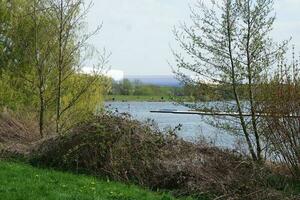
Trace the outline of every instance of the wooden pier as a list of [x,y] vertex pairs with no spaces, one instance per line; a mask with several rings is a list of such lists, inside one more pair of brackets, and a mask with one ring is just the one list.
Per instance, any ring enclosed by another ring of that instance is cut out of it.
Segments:
[[[171,114],[192,115],[211,116],[222,116],[239,117],[240,115],[240,114],[236,112],[217,112],[199,111],[191,111],[193,110],[187,111],[182,111],[163,109],[165,110],[149,111],[152,113]],[[277,117],[282,118],[280,117],[295,118],[300,119],[300,116],[290,115],[282,116],[284,115],[277,114],[279,115],[274,114],[258,113],[254,114],[258,117]],[[251,113],[242,113],[242,116],[246,117],[250,117],[252,116]]]
[[[156,111],[149,111],[152,113],[170,114],[174,114],[191,115],[195,115],[212,116],[227,116],[238,117],[239,115],[239,113],[229,112],[213,112],[195,111],[186,111],[164,110],[158,110]],[[245,113],[243,113],[243,116],[251,116],[251,114]]]

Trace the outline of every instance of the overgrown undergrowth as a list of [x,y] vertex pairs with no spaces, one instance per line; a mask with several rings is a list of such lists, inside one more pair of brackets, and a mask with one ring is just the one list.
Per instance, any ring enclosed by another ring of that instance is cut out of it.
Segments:
[[[126,114],[113,115],[109,114],[104,114],[78,126],[64,136],[52,136],[45,139],[32,142],[28,146],[29,151],[24,156],[33,165],[47,168],[51,168],[76,173],[83,173],[111,180],[140,185],[155,190],[159,189],[167,190],[178,196],[192,196],[200,198],[205,197],[209,199],[273,199],[299,199],[300,185],[297,181],[291,181],[287,176],[277,173],[277,168],[274,164],[260,165],[255,165],[245,157],[229,150],[225,150],[210,146],[204,142],[192,143],[179,139],[173,131],[162,133],[152,124],[146,124],[133,120]],[[2,155],[8,151],[3,151]]]

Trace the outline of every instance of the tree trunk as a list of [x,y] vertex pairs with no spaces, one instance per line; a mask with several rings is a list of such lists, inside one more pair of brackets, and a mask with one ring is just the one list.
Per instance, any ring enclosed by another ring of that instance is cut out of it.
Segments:
[[227,27],[228,47],[230,59],[231,67],[231,74],[232,84],[235,100],[236,102],[239,115],[239,117],[244,135],[251,155],[253,160],[256,161],[257,161],[257,157],[256,155],[250,139],[250,136],[248,132],[243,114],[239,98],[237,91],[237,85],[235,77],[236,76],[235,65],[232,52],[232,45],[231,30],[230,13],[230,9],[228,3],[227,5]]
[[62,56],[63,52],[63,41],[62,43],[63,37],[62,39],[63,35],[63,0],[60,0],[60,20],[59,25],[60,23],[59,32],[59,38],[58,45],[59,49],[58,62],[58,77],[57,90],[56,115],[56,133],[59,134],[60,134],[60,121],[61,113],[60,115],[61,109],[61,93],[62,79],[63,61]]
[[38,32],[37,5],[37,1],[35,0],[34,3],[34,30],[35,28],[34,37],[34,41],[35,65],[37,71],[38,79],[39,100],[39,132],[42,139],[44,136],[43,129],[44,131],[44,111],[45,113],[44,104],[44,95],[43,88],[44,84],[43,77],[43,66],[39,61],[38,38]]
[[251,64],[252,64],[250,52],[250,41],[251,37],[250,35],[251,29],[250,14],[251,16],[250,9],[250,5],[248,0],[248,16],[247,23],[248,25],[246,50],[247,58],[247,63],[248,83],[248,89],[250,105],[251,113],[251,120],[255,138],[256,144],[256,148],[257,160],[260,161],[262,160],[262,153],[260,141],[260,136],[258,132],[257,123],[256,109],[254,103],[253,84],[252,80],[253,80],[252,72],[252,68]]

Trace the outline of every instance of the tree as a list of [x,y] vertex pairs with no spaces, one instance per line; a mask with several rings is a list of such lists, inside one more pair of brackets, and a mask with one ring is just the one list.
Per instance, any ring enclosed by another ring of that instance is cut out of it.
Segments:
[[[92,32],[83,34],[84,25],[83,21],[91,6],[91,3],[86,6],[85,0],[50,0],[50,4],[52,8],[51,13],[56,19],[57,24],[54,27],[55,32],[54,39],[56,43],[56,48],[53,52],[55,61],[57,78],[56,87],[56,105],[55,103],[56,111],[56,133],[63,133],[64,129],[63,124],[67,124],[62,121],[68,119],[63,115],[68,116],[71,108],[75,106],[89,90],[93,84],[99,80],[101,70],[107,64],[107,55],[104,53],[99,56],[99,62],[93,66],[91,77],[93,77],[84,79],[85,83],[81,82],[77,90],[70,93],[70,82],[78,73],[82,73],[85,62],[88,59],[92,59],[94,52],[87,42],[92,36],[99,32],[101,25]],[[68,95],[68,99],[64,97]]]
[[52,95],[47,95],[47,90],[53,88],[48,86],[52,84],[53,80],[49,80],[49,77],[53,76],[54,67],[52,63],[53,59],[51,57],[51,51],[53,51],[55,45],[53,44],[52,39],[53,33],[52,26],[50,26],[54,21],[53,17],[48,15],[47,10],[51,8],[41,0],[34,0],[32,3],[32,9],[31,14],[33,31],[33,35],[32,42],[33,46],[32,53],[33,53],[34,77],[37,79],[35,87],[37,88],[39,109],[38,113],[39,117],[39,130],[41,137],[44,137],[44,128],[45,114],[48,103],[53,99]]
[[[3,65],[5,65],[6,72],[2,80],[2,86],[11,86],[8,91],[9,91],[12,97],[9,101],[19,105],[21,107],[26,107],[32,109],[38,108],[37,114],[39,119],[39,131],[42,138],[44,135],[44,125],[46,106],[49,101],[50,95],[47,96],[47,90],[50,90],[50,83],[49,76],[52,71],[52,62],[50,52],[52,49],[52,30],[50,24],[53,24],[53,18],[47,14],[46,10],[48,9],[44,1],[39,0],[29,1],[16,0],[14,1],[4,1],[2,2],[5,6],[1,8],[7,12],[6,17],[4,21],[6,25],[2,35],[5,38],[4,43],[6,51],[3,52]],[[18,102],[18,99],[21,99],[22,103]]]
[[300,178],[300,125],[299,121],[300,111],[300,79],[299,75],[300,69],[300,60],[295,58],[295,50],[293,49],[292,61],[291,62],[286,57],[282,57],[279,62],[275,73],[270,80],[266,81],[262,88],[269,94],[261,98],[265,100],[260,104],[264,113],[268,113],[269,117],[263,118],[263,122],[262,125],[264,129],[264,135],[269,146],[268,152],[272,158],[272,159],[284,164],[290,170],[292,175],[296,178]]
[[[182,25],[179,29],[174,30],[175,36],[181,47],[189,57],[187,60],[181,53],[174,52],[178,68],[175,72],[179,78],[187,82],[195,82],[195,80],[191,80],[184,70],[195,73],[201,82],[207,82],[218,84],[230,85],[234,97],[235,105],[229,111],[238,113],[238,119],[239,127],[247,144],[248,149],[253,160],[260,162],[262,159],[262,135],[258,127],[258,110],[256,96],[257,87],[264,77],[266,71],[272,67],[276,60],[279,54],[283,52],[286,42],[280,45],[276,45],[269,36],[272,29],[275,18],[272,14],[273,10],[273,0],[235,0],[213,1],[213,0],[206,4],[199,2],[193,10],[191,17],[193,24],[192,26]],[[243,102],[241,99],[241,93],[238,88],[246,84],[247,95]],[[250,121],[245,117],[244,113],[251,113]]]
[[[96,55],[92,47],[87,44],[88,39],[98,31],[100,27],[92,33],[84,34],[83,30],[84,18],[91,4],[86,9],[84,6],[84,1],[62,0],[36,0],[32,1],[24,0],[1,1],[0,26],[0,50],[2,50],[0,56],[1,68],[5,69],[0,82],[0,93],[1,97],[0,106],[20,112],[30,112],[34,113],[39,125],[40,136],[44,137],[47,128],[47,132],[53,132],[53,128],[60,134],[89,115],[94,111],[101,100],[100,97],[105,87],[100,72],[102,68],[107,62],[107,56],[105,53]],[[83,68],[86,59],[97,59],[97,63],[92,67],[92,73],[84,73]],[[55,128],[53,126],[53,119],[55,119]],[[84,104],[86,100],[91,104]]]
[[131,95],[132,93],[133,87],[131,82],[129,81],[131,80],[125,79],[122,81],[121,95]]
[[9,51],[8,44],[8,38],[6,37],[6,33],[8,29],[10,20],[9,21],[10,15],[7,8],[9,5],[10,4],[6,1],[0,1],[0,72],[2,72],[2,71],[5,66],[5,61],[7,53],[8,49]]

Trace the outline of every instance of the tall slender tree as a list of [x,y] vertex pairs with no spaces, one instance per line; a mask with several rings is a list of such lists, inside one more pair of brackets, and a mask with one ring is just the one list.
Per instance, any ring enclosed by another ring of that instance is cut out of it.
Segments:
[[[191,18],[193,22],[192,26],[183,25],[174,31],[177,40],[186,54],[184,55],[174,52],[178,67],[175,73],[183,80],[187,80],[193,82],[185,72],[186,70],[196,74],[200,81],[218,84],[231,85],[235,103],[233,111],[238,113],[238,119],[242,134],[245,140],[252,159],[259,162],[262,160],[262,139],[258,124],[258,111],[256,95],[257,89],[265,72],[271,68],[275,62],[279,54],[283,53],[286,42],[278,45],[273,42],[270,35],[275,19],[273,11],[273,0],[235,0],[213,1],[214,0],[204,3],[199,1],[197,5],[193,8]],[[246,99],[241,99],[241,93],[239,89],[242,85],[246,85],[247,95]],[[251,113],[250,121],[243,113]],[[188,60],[185,55],[189,56]]]
[[32,40],[32,48],[33,61],[34,79],[35,87],[37,91],[39,110],[38,112],[39,130],[41,137],[44,137],[45,119],[46,109],[49,102],[53,99],[51,95],[47,95],[47,91],[52,89],[48,86],[53,82],[50,78],[53,71],[54,67],[52,63],[51,53],[56,45],[52,41],[53,31],[50,29],[52,28],[51,24],[55,20],[50,16],[48,14],[48,9],[51,9],[44,1],[40,0],[34,0],[32,3],[30,17],[31,15],[33,35]]
[[82,96],[92,87],[89,87],[99,80],[99,74],[104,66],[106,65],[107,59],[105,53],[100,55],[99,60],[100,62],[93,66],[92,74],[90,74],[92,78],[85,79],[86,82],[77,88],[77,91],[68,96],[68,99],[64,98],[68,93],[69,81],[78,73],[82,73],[85,62],[89,57],[90,60],[94,53],[91,49],[87,42],[93,36],[101,30],[101,26],[97,27],[94,31],[82,34],[82,29],[84,26],[84,19],[92,4],[86,4],[86,1],[82,0],[50,0],[51,6],[53,8],[53,14],[56,18],[57,24],[55,28],[56,33],[54,37],[56,41],[57,47],[55,58],[57,78],[56,87],[56,133],[62,133],[64,128],[63,115],[67,115],[66,113],[79,102]]
[[5,24],[7,24],[2,35],[5,45],[2,58],[3,63],[6,67],[6,84],[10,85],[13,96],[11,100],[17,104],[19,98],[23,101],[27,101],[20,107],[28,106],[30,110],[38,108],[36,113],[38,117],[39,131],[42,138],[44,135],[44,126],[45,114],[47,103],[51,97],[47,94],[47,90],[50,90],[49,77],[52,71],[51,58],[50,52],[53,46],[52,40],[53,32],[50,25],[53,23],[53,19],[47,12],[48,7],[45,1],[39,0],[30,1],[18,0],[12,0],[10,1],[1,1],[6,6],[1,8],[6,10],[6,15]]

